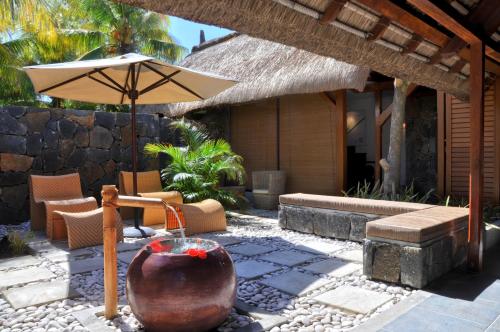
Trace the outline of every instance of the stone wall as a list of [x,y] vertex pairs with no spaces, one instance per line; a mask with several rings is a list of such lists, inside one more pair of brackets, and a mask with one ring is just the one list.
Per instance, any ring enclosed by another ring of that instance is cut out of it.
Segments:
[[[100,200],[100,192],[103,184],[117,184],[117,175],[120,170],[131,170],[131,122],[129,113],[115,113],[60,109],[43,109],[24,107],[2,107],[0,113],[0,224],[18,223],[29,219],[29,198],[27,181],[30,174],[38,174],[53,175],[80,172],[84,194],[93,196]],[[143,155],[142,151],[147,142],[171,142],[173,135],[168,126],[171,120],[150,114],[137,114],[137,121],[139,170],[159,169],[158,161]]]

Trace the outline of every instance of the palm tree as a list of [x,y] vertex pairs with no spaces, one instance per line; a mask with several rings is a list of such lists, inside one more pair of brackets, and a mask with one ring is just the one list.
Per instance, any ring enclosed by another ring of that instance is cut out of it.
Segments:
[[178,130],[185,147],[176,147],[162,143],[146,144],[145,152],[157,157],[161,153],[170,157],[170,164],[162,172],[162,178],[167,183],[166,190],[176,190],[182,193],[186,202],[197,202],[209,198],[216,199],[227,207],[236,207],[244,203],[244,198],[225,190],[221,189],[220,184],[222,178],[242,184],[245,179],[245,172],[242,164],[243,158],[233,152],[229,143],[221,139],[210,139],[206,131],[195,124],[182,120],[172,122],[172,127]]
[[177,44],[168,31],[170,22],[167,16],[162,15],[108,0],[83,0],[79,2],[83,11],[89,14],[89,18],[90,32],[96,33],[96,38],[101,38],[104,42],[84,55],[79,59],[92,59],[135,52],[155,57],[168,62],[174,62],[180,60],[186,52],[185,48]]

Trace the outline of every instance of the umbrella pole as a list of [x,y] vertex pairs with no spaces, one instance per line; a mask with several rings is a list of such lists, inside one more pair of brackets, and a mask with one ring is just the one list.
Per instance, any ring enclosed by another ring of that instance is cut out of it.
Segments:
[[[133,196],[137,196],[138,192],[137,187],[137,145],[136,122],[136,103],[135,105],[136,99],[136,91],[131,92],[131,126],[132,138],[131,142],[132,148],[132,161],[133,183]],[[134,224],[135,228],[140,230],[139,223],[139,218],[138,214],[139,214],[138,208],[134,208]]]

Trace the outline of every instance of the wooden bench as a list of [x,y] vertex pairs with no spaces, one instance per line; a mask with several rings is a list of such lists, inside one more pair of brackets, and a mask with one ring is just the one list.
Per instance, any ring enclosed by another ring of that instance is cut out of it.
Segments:
[[428,209],[434,207],[432,205],[404,202],[400,202],[355,198],[297,193],[293,194],[280,195],[279,223],[282,228],[289,229],[305,233],[312,233],[317,235],[339,239],[351,240],[361,242],[365,238],[367,222],[379,219],[388,216],[398,215],[410,212]]
[[368,223],[366,229],[366,238],[364,242],[363,264],[364,274],[370,278],[407,285],[417,288],[422,288],[433,280],[465,262],[467,249],[467,237],[468,209],[453,207],[438,206],[380,219]]

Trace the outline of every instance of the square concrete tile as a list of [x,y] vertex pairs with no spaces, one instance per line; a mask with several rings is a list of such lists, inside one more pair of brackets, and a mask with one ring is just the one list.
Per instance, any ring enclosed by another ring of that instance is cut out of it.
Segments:
[[314,276],[296,271],[291,271],[259,282],[263,284],[277,289],[293,295],[302,295],[317,288],[321,287],[329,283],[330,281],[326,279]]
[[279,270],[280,268],[268,263],[260,262],[253,260],[249,260],[245,261],[239,262],[235,264],[236,273],[240,277],[250,279],[258,277],[263,275],[269,273]]
[[33,256],[29,255],[24,255],[26,256],[22,256],[5,259],[1,259],[0,262],[0,271],[15,268],[23,268],[25,267],[37,265],[41,263],[41,261],[37,258]]
[[310,242],[306,243],[303,243],[296,246],[295,249],[296,249],[309,252],[314,254],[318,254],[327,255],[343,248],[344,247],[340,244],[333,243],[319,242]]
[[43,280],[49,279],[55,276],[52,272],[45,268],[37,267],[28,268],[19,270],[17,270],[0,272],[0,288],[6,288],[15,285],[33,282]]
[[92,271],[94,270],[103,269],[103,265],[104,257],[94,257],[96,258],[83,259],[79,260],[69,261],[59,263],[59,266],[66,270],[71,274],[78,274]]
[[263,246],[262,245],[248,244],[244,244],[240,245],[232,246],[226,249],[232,253],[240,254],[248,256],[251,256],[263,254],[275,250],[271,247]]
[[333,254],[334,256],[345,260],[362,263],[363,261],[363,254],[362,249],[352,249],[354,250],[349,250],[339,253],[335,253]]
[[118,253],[117,257],[118,259],[119,260],[124,263],[129,264],[135,256],[137,252],[135,251],[130,251],[126,252]]
[[313,298],[319,302],[320,302],[345,311],[364,314],[370,313],[380,306],[391,300],[391,296],[373,291],[363,289],[350,286],[342,286],[332,290],[328,291]]
[[304,267],[303,268],[314,273],[323,274],[327,274],[336,277],[342,277],[350,274],[354,272],[362,269],[362,265],[357,263],[348,262],[338,259],[327,259],[322,261],[321,261],[310,264]]
[[3,293],[8,302],[12,305],[14,309],[24,308],[30,306],[35,306],[48,303],[59,300],[80,296],[81,294],[69,286],[69,281],[56,280],[56,281],[39,283],[25,286],[20,288],[16,288],[8,290]]
[[50,251],[42,253],[42,257],[46,258],[55,263],[65,262],[67,261],[74,260],[88,256],[94,255],[94,252],[91,250],[86,248],[82,248],[73,251],[55,250]]
[[223,246],[227,246],[237,244],[242,242],[242,240],[238,238],[229,236],[215,236],[210,239],[214,241],[215,241],[221,245]]
[[316,257],[315,255],[307,253],[303,253],[294,251],[276,251],[271,253],[270,253],[260,257],[263,260],[269,261],[275,263],[288,266],[292,266],[303,263],[311,259]]

